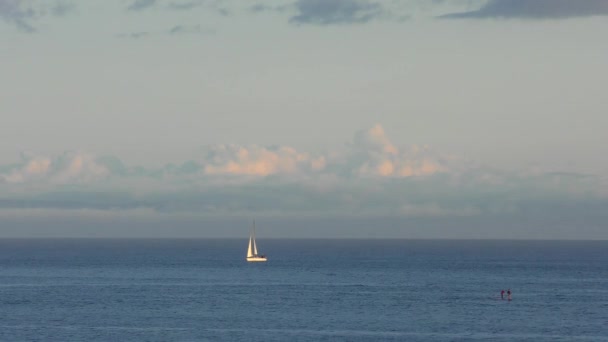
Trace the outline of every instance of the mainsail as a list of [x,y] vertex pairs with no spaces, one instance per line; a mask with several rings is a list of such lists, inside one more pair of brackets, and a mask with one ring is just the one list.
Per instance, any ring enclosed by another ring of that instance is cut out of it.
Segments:
[[250,235],[249,243],[247,253],[247,257],[251,257],[255,254],[252,253],[252,235]]

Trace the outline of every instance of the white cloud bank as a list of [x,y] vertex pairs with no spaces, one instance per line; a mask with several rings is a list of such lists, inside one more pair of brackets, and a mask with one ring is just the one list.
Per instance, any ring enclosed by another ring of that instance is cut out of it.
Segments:
[[36,156],[30,157],[24,156],[21,164],[11,167],[6,167],[8,170],[0,174],[0,179],[7,183],[14,184],[22,184],[32,182],[48,182],[53,184],[82,183],[90,182],[102,179],[110,175],[109,170],[104,166],[98,163],[93,155],[80,152],[69,152],[56,157],[40,156]]
[[282,147],[270,148],[257,146],[217,145],[208,148],[208,157],[202,162],[205,164],[204,173],[210,175],[220,175],[224,174],[235,175],[242,175],[265,176],[279,174],[285,174],[306,173],[322,171],[325,167],[325,156],[313,157],[306,153],[301,153],[290,147]]
[[427,146],[398,147],[392,143],[381,125],[376,125],[371,128],[356,133],[354,138],[343,155],[316,155],[306,152],[302,152],[288,146],[276,146],[266,147],[255,145],[220,144],[205,147],[203,155],[185,162],[180,166],[170,165],[160,170],[146,170],[140,167],[127,167],[116,157],[103,157],[99,158],[84,152],[74,152],[64,153],[58,156],[22,156],[22,163],[0,167],[0,181],[11,184],[46,183],[53,184],[92,183],[114,177],[135,176],[146,177],[185,176],[202,178],[216,176],[245,176],[251,178],[273,176],[304,176],[327,175],[333,173],[358,177],[386,177],[399,178],[430,175],[449,171],[448,164]]
[[237,175],[258,176],[281,175],[309,175],[330,173],[334,170],[340,173],[363,177],[373,176],[397,178],[428,175],[448,171],[447,165],[431,151],[428,146],[421,147],[417,145],[399,148],[391,142],[381,125],[377,124],[371,128],[356,133],[353,142],[349,144],[347,151],[342,155],[332,157],[324,155],[316,156],[285,146],[270,147],[229,145],[219,145],[207,147],[207,156],[198,162],[204,165],[203,172],[208,175]]
[[243,214],[349,216],[462,217],[503,214],[514,215],[533,215],[572,212],[587,216],[604,215],[608,194],[608,182],[604,177],[566,173],[510,173],[478,167],[467,167],[460,161],[445,156],[424,145],[399,146],[390,139],[380,124],[356,133],[343,152],[317,155],[285,146],[264,147],[255,145],[245,146],[230,144],[208,146],[198,155],[180,165],[171,164],[155,169],[126,165],[117,157],[98,157],[82,152],[70,152],[55,156],[24,156],[18,164],[0,166],[0,210],[56,210],[133,211],[224,216]]
[[408,148],[404,147],[400,148],[396,147],[389,139],[381,125],[378,124],[368,130],[358,132],[355,136],[353,147],[355,151],[355,155],[360,156],[361,165],[357,165],[357,173],[360,175],[368,175],[388,177],[406,177],[430,175],[440,172],[448,170],[447,166],[434,156],[428,146],[422,146],[414,145]]

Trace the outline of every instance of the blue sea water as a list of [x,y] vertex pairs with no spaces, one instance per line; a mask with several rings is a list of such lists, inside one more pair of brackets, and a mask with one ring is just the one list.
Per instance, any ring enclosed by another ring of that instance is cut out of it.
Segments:
[[[244,259],[247,240],[59,239],[0,239],[0,341],[387,341],[608,341],[608,241],[492,241],[434,240],[258,240],[259,248],[269,256],[268,263],[247,263]],[[510,288],[513,292],[512,302],[500,299],[500,290]]]

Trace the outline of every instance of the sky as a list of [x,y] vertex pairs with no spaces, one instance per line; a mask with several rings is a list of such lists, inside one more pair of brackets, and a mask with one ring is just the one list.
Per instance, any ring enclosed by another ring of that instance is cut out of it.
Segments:
[[252,218],[258,221],[258,237],[592,239],[608,239],[608,159],[606,155],[608,57],[608,2],[601,0],[279,0],[275,1],[197,0],[0,0],[0,237],[246,237]]

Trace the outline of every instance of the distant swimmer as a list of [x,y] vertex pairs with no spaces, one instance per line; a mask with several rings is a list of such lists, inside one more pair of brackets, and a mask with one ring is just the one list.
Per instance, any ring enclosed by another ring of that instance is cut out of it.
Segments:
[[513,300],[512,299],[512,294],[509,288],[507,291],[508,302],[509,301]]
[[501,290],[501,299],[504,300],[504,298],[505,290],[503,290],[505,289]]

